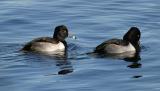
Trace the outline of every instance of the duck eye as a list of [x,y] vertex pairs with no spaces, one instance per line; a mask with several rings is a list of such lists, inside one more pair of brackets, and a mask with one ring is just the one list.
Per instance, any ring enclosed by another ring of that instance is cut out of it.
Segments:
[[61,33],[63,33],[63,34],[67,32],[64,28],[63,30],[62,28]]
[[61,31],[64,33],[66,33],[66,30]]

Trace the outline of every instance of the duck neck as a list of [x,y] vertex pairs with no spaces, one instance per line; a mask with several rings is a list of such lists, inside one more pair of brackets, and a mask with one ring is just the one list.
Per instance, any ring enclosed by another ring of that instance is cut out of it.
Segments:
[[129,42],[135,47],[136,51],[136,52],[140,52],[140,46],[139,41],[137,42]]

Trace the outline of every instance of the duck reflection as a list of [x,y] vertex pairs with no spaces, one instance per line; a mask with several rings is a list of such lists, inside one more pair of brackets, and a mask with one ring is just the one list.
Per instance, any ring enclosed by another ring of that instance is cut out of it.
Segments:
[[56,63],[56,67],[57,65],[60,69],[57,74],[60,75],[65,75],[69,73],[73,72],[73,68],[71,63],[72,62],[68,61],[68,54],[66,50],[65,52],[61,53],[62,52],[54,54],[50,54],[49,56],[57,60]]
[[[100,58],[107,58],[116,59],[120,59],[130,63],[130,64],[126,66],[133,69],[134,68],[141,68],[142,65],[139,61],[141,60],[140,53],[140,52],[133,53],[129,52],[125,52],[127,53],[115,54],[104,54],[90,53],[86,53],[89,55]],[[131,77],[133,78],[138,78],[142,77],[142,75],[138,75],[136,74]]]
[[139,68],[143,65],[139,62],[141,59],[139,52],[137,53],[135,53],[133,57],[127,57],[123,59],[124,61],[131,62],[131,64],[127,66],[130,68]]
[[131,64],[126,67],[133,68],[139,68],[143,65],[139,62],[141,60],[140,53],[139,52],[133,53],[135,52],[126,52],[124,53],[113,53],[115,54],[107,53],[109,54],[105,53],[104,54],[94,53],[86,53],[89,55],[99,58],[106,58],[119,59],[129,62],[131,62]]
[[72,63],[66,60],[62,61],[57,61],[56,66],[59,66],[60,68],[59,72],[58,70],[58,75],[65,75],[69,73],[73,72],[73,68],[71,64]]
[[26,58],[27,56],[27,60],[29,58],[35,59],[40,61],[49,60],[47,59],[52,60],[55,62],[56,66],[58,66],[60,70],[55,74],[48,74],[51,75],[58,75],[56,74],[61,75],[65,75],[69,73],[73,72],[73,68],[71,63],[72,62],[68,61],[68,54],[66,50],[65,52],[61,52],[51,53],[41,53],[35,52],[37,53],[33,52],[23,52]]

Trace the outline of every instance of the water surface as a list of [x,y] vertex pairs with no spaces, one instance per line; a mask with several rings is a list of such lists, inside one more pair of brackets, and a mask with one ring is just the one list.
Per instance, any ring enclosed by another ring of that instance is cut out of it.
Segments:
[[[42,0],[1,0],[0,3],[0,89],[3,91],[74,91],[113,91],[160,91],[160,72],[159,74],[160,66],[159,57],[160,35],[159,37],[160,29],[160,17],[159,19],[160,11],[160,1],[156,0],[86,0]],[[132,26],[136,26],[139,27],[142,33],[141,43],[142,45],[142,50],[140,53],[140,59],[136,60],[125,60],[107,57],[97,57],[83,54],[92,51],[97,45],[106,40],[112,38],[122,38],[123,34]],[[34,38],[42,36],[52,36],[54,27],[61,24],[68,26],[70,32],[74,33],[77,37],[77,40],[67,39],[69,46],[68,55],[68,59],[58,59],[54,57],[49,57],[44,55],[31,53],[24,53],[20,51],[24,44]],[[63,73],[60,75],[57,73]]]

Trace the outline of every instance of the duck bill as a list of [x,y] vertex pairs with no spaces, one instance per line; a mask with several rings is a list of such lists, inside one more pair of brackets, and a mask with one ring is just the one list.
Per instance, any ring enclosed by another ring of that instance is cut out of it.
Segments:
[[68,38],[74,39],[78,39],[77,38],[74,33],[69,33],[68,36]]

